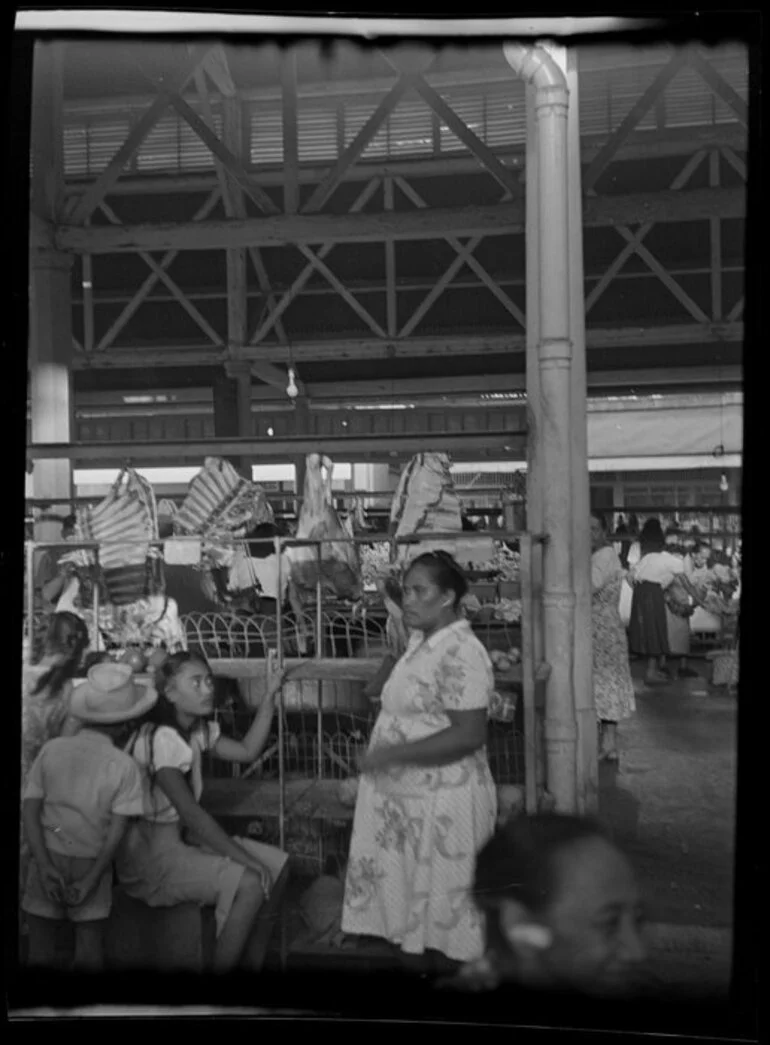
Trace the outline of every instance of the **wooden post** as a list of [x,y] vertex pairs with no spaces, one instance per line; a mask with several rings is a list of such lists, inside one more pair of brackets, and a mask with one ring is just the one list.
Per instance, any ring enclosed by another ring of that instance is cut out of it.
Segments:
[[[212,390],[213,396],[214,431],[215,438],[237,438],[240,434],[241,415],[243,407],[245,381],[237,379],[229,364],[215,379]],[[228,461],[246,478],[251,478],[251,470],[247,459],[240,456],[227,456]]]
[[[72,257],[60,253],[39,232],[33,235],[30,254],[29,343],[31,417],[32,443],[69,443],[73,435],[73,403],[71,374],[73,351],[71,284]],[[45,41],[35,44],[31,139],[33,170],[31,205],[33,230],[37,228],[34,218],[53,224],[60,218],[64,195],[61,106],[62,102],[62,45]],[[63,516],[69,513],[72,494],[72,467],[69,459],[41,459],[34,463],[33,480],[34,497],[61,499],[61,503],[52,506],[52,512]],[[34,536],[38,540],[58,540],[61,535],[58,523],[36,523]]]

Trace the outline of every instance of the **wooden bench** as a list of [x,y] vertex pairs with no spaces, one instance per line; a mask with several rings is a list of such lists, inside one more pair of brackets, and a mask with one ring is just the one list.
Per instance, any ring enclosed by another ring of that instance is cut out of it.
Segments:
[[[119,886],[113,892],[113,908],[106,932],[105,949],[107,967],[117,970],[190,971],[201,972],[210,968],[213,960],[216,937],[214,909],[191,903],[184,903],[165,908],[152,907],[127,895]],[[281,909],[289,874],[288,863],[274,886],[269,899],[261,909],[243,959],[243,967],[257,973],[262,969],[275,930],[280,921]]]

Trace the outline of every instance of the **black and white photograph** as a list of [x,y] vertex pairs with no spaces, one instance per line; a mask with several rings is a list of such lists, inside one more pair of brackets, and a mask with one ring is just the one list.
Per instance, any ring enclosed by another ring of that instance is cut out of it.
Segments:
[[9,241],[18,383],[8,478],[24,485],[24,522],[8,538],[11,679],[8,808],[20,845],[8,882],[12,1023],[87,1016],[235,1015],[437,1021],[559,1027],[559,1013],[575,1012],[572,1026],[619,1033],[618,1011],[642,1034],[669,1030],[654,1012],[692,1007],[709,1037],[750,969],[755,856],[735,843],[739,819],[756,841],[763,812],[737,806],[760,780],[762,749],[737,752],[762,730],[744,718],[764,698],[761,668],[746,676],[758,632],[741,644],[745,576],[761,589],[762,566],[744,572],[744,344],[755,309],[748,200],[755,173],[761,13],[724,13],[717,26],[650,15],[283,13],[33,8],[18,10],[9,59],[15,101],[9,127]]

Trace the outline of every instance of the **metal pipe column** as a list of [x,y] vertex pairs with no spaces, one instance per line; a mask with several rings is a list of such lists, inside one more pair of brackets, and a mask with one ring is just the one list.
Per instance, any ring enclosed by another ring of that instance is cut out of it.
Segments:
[[544,558],[544,623],[545,655],[551,669],[546,688],[546,711],[545,728],[548,788],[559,812],[577,811],[576,748],[573,661],[575,599],[572,556],[571,449],[571,370],[567,140],[568,89],[565,74],[543,48],[504,44],[504,54],[515,73],[535,88],[534,106],[536,121],[538,169],[535,199],[527,197],[527,211],[534,203],[539,214],[538,256],[534,265],[528,242],[527,281],[538,280],[539,318],[538,360],[540,399],[532,405],[539,419],[540,467],[544,481],[542,485],[543,526],[549,542]]

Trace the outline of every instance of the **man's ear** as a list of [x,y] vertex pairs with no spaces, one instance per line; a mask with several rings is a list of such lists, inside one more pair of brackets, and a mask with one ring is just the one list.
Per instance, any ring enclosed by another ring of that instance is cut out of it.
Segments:
[[552,943],[552,934],[546,927],[538,923],[524,906],[512,900],[503,900],[500,909],[500,923],[503,934],[514,952],[520,952],[524,950],[535,950],[540,951],[548,949]]

